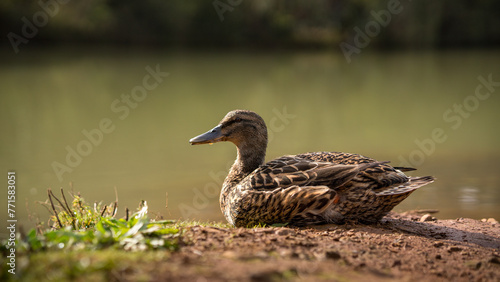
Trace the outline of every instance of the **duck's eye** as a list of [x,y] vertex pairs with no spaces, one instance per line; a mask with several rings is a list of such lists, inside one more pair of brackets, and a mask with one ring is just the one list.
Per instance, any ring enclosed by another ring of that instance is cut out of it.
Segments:
[[242,120],[242,119],[238,117],[237,119],[236,117],[234,121],[237,122],[241,122]]

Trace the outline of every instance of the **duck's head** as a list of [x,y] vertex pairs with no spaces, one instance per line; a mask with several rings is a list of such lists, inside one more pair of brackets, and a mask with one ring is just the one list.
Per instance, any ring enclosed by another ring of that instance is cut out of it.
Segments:
[[233,143],[241,150],[247,150],[256,147],[261,147],[265,151],[267,144],[267,128],[263,119],[257,114],[251,111],[243,110],[235,110],[226,114],[226,115],[219,123],[219,124],[209,131],[193,138],[188,141],[193,145],[204,144],[210,144],[223,141],[229,141]]

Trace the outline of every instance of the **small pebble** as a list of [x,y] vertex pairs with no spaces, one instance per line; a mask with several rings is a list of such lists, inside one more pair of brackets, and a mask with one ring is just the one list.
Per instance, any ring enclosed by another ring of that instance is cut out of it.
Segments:
[[435,221],[437,219],[435,218],[430,214],[426,214],[422,216],[419,220],[421,222],[431,221]]
[[499,222],[494,218],[489,218],[488,217],[487,222],[493,224],[498,224]]
[[452,246],[448,248],[448,252],[457,252],[462,250],[462,248],[456,246]]

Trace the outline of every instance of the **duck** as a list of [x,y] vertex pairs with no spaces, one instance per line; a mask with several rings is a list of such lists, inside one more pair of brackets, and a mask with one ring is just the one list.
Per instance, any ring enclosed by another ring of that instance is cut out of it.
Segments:
[[390,166],[387,161],[380,161],[357,154],[338,152],[312,152],[295,155],[287,155],[265,162],[268,139],[266,122],[257,113],[246,110],[233,110],[228,113],[214,128],[189,140],[192,145],[210,144],[227,141],[231,142],[237,147],[237,157],[222,185],[219,202],[221,210],[226,220],[235,227],[269,226],[274,225],[302,226],[328,224],[343,224],[349,221],[370,224],[378,222],[415,190],[434,181],[433,176],[415,177],[407,176],[404,172],[416,170],[414,168]]

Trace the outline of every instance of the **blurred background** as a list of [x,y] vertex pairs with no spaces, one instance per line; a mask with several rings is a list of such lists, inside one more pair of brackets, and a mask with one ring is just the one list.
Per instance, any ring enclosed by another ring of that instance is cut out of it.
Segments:
[[[410,165],[418,168],[414,176],[434,175],[437,181],[414,193],[395,210],[439,209],[438,218],[500,218],[500,135],[498,124],[500,117],[500,1],[367,1],[361,0],[275,1],[165,1],[153,0],[23,1],[3,0],[0,4],[0,84],[1,172],[15,170],[17,178],[16,216],[24,226],[33,226],[36,220],[47,221],[50,213],[37,202],[47,200],[47,189],[80,192],[87,201],[114,202],[116,186],[119,202],[119,216],[123,216],[125,207],[135,210],[141,200],[147,200],[151,213],[168,218],[224,221],[217,202],[221,184],[236,155],[234,145],[190,146],[189,139],[212,128],[231,109],[248,109],[259,113],[268,123],[270,137],[267,159],[310,151],[341,151],[361,154],[397,165]],[[6,211],[7,202],[0,201],[0,210]],[[0,219],[5,222],[7,212],[1,212]]]

